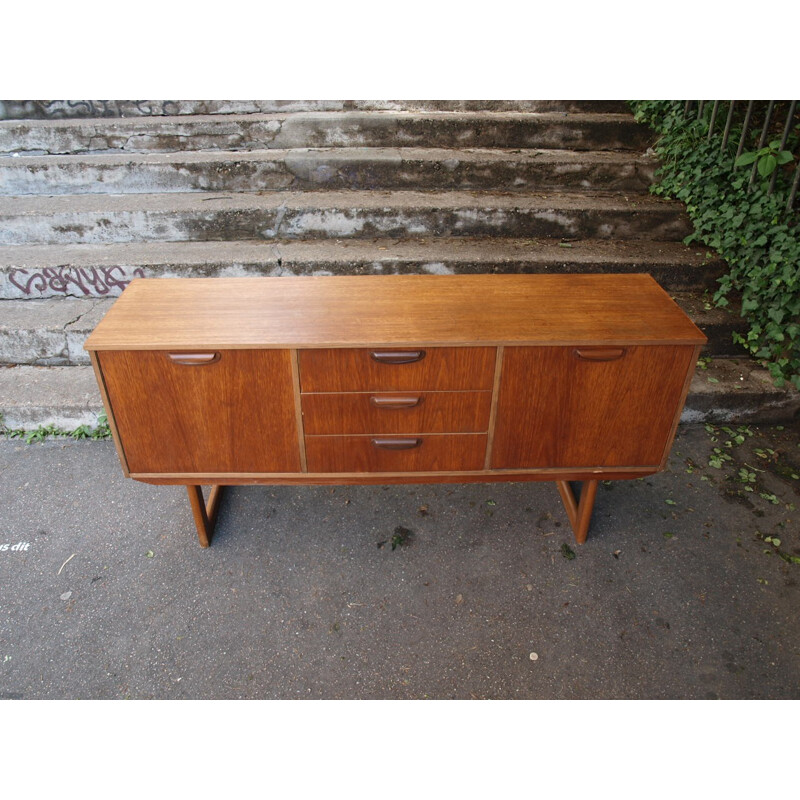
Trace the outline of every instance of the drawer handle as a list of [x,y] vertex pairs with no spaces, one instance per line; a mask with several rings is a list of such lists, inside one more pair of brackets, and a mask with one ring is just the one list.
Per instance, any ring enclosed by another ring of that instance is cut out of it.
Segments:
[[219,360],[221,355],[218,351],[213,353],[168,353],[168,358],[174,363],[179,365],[196,366],[211,364]]
[[384,364],[404,364],[413,363],[422,360],[426,354],[426,350],[418,350],[414,351],[371,351],[371,357],[378,362]]
[[578,359],[595,362],[601,362],[617,360],[625,355],[625,348],[593,348],[591,349],[575,349],[574,352]]
[[388,409],[398,409],[411,408],[417,406],[421,400],[421,396],[370,396],[370,403],[377,408]]
[[422,444],[422,438],[373,438],[372,443],[375,447],[388,450],[405,450],[412,449]]

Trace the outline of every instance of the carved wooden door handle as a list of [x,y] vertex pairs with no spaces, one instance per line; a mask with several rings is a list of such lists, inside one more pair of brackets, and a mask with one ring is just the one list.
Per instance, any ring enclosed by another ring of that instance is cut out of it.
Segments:
[[219,352],[214,352],[210,353],[168,353],[167,356],[172,362],[179,365],[196,366],[211,364],[219,360],[221,355]]
[[389,409],[398,409],[411,408],[417,406],[421,401],[420,395],[414,396],[393,396],[370,396],[370,404],[378,408]]
[[576,357],[581,360],[597,362],[613,361],[623,357],[625,354],[625,348],[616,348],[608,347],[606,348],[576,348],[574,351]]
[[426,354],[426,350],[418,350],[414,351],[372,351],[371,354],[372,359],[383,364],[402,364],[413,363],[422,360]]
[[405,450],[412,449],[419,446],[422,442],[422,438],[373,438],[372,443],[375,447],[388,450]]

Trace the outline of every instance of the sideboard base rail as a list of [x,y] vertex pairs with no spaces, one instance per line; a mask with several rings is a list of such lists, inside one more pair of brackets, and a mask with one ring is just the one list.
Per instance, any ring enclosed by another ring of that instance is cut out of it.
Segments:
[[[568,481],[560,480],[555,481],[560,494],[577,543],[582,544],[586,542],[598,486],[598,479],[584,480],[578,499],[575,495]],[[217,519],[222,492],[226,485],[212,485],[207,503],[203,497],[201,485],[186,485],[201,548],[206,548],[210,546]]]

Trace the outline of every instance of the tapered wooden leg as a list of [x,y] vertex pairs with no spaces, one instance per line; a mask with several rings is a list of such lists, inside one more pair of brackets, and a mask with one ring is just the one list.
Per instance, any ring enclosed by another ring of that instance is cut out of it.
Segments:
[[187,490],[198,534],[201,547],[209,547],[215,525],[223,487],[222,485],[212,486],[207,505],[204,500],[201,485],[187,485]]
[[557,485],[578,544],[585,543],[587,536],[598,485],[598,480],[588,480],[583,483],[579,500],[577,501],[568,481],[556,481]]

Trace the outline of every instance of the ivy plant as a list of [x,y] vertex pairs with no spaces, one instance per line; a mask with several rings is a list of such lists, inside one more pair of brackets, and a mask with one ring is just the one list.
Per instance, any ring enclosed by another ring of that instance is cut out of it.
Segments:
[[[754,141],[760,132],[755,125],[744,153],[735,158],[741,130],[732,129],[725,149],[721,147],[721,131],[708,139],[708,117],[685,116],[682,101],[632,101],[635,119],[652,127],[660,134],[654,150],[662,163],[650,192],[682,201],[695,228],[685,243],[701,242],[716,251],[728,266],[712,299],[719,306],[729,305],[733,293],[741,294],[741,312],[748,324],[747,332],[734,334],[735,340],[767,367],[779,387],[789,380],[800,389],[800,229],[797,210],[785,212],[791,177],[792,152],[798,152],[799,138],[796,128],[783,150],[778,141],[772,141],[762,149]],[[757,180],[750,185],[751,170],[745,167],[756,163]],[[776,180],[773,193],[768,190],[773,176]]]

